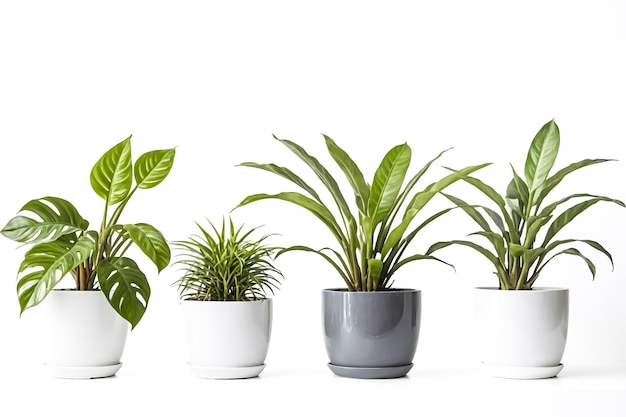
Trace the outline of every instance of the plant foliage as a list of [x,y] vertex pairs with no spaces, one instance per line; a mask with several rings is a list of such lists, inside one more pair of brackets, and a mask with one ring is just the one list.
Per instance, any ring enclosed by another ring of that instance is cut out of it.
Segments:
[[264,235],[257,239],[251,237],[256,228],[245,231],[242,227],[236,228],[231,218],[227,225],[223,218],[221,229],[217,229],[210,221],[210,230],[196,222],[200,234],[191,235],[188,239],[174,242],[174,247],[178,249],[180,258],[175,264],[182,265],[183,275],[175,284],[179,290],[180,298],[184,300],[217,301],[245,301],[263,299],[277,287],[282,274],[273,264],[273,257],[280,248],[266,245],[265,240],[272,235]]
[[138,189],[147,189],[155,187],[167,177],[173,165],[175,149],[149,151],[140,156],[133,166],[131,154],[131,135],[104,153],[89,173],[92,189],[105,201],[103,216],[98,230],[90,230],[88,222],[69,201],[56,197],[47,196],[27,202],[20,210],[4,227],[1,232],[5,237],[30,246],[18,270],[17,291],[21,313],[43,301],[50,291],[69,273],[74,278],[76,290],[92,290],[100,288],[113,308],[134,327],[139,323],[147,307],[150,294],[150,287],[145,275],[133,260],[124,256],[129,247],[134,244],[152,261],[160,272],[170,263],[170,249],[161,232],[147,223],[125,224],[119,223],[120,216],[130,199]]
[[[371,184],[366,181],[362,172],[352,158],[329,137],[324,135],[326,146],[330,155],[345,176],[351,188],[354,206],[349,205],[336,179],[318,160],[297,144],[288,140],[273,137],[297,156],[317,177],[331,196],[333,204],[323,201],[318,192],[290,169],[272,164],[263,164],[248,162],[239,165],[268,171],[293,183],[305,192],[282,192],[278,194],[254,194],[245,198],[237,208],[263,199],[277,199],[293,204],[309,211],[331,232],[339,246],[339,250],[328,247],[317,250],[306,246],[292,246],[281,251],[278,255],[293,250],[298,250],[316,253],[321,256],[334,267],[350,291],[375,291],[389,288],[392,284],[391,278],[398,269],[412,261],[428,259],[440,261],[431,255],[416,254],[404,256],[408,246],[424,227],[450,210],[443,210],[434,214],[412,229],[412,222],[434,196],[461,178],[487,165],[471,166],[450,174],[418,191],[413,192],[414,187],[434,162],[447,151],[441,152],[405,183],[412,155],[411,147],[405,143],[392,147],[383,158],[375,172]],[[337,208],[333,214],[333,205]]]
[[491,262],[499,281],[499,288],[505,290],[516,290],[531,289],[547,264],[559,255],[573,255],[583,260],[594,278],[596,273],[595,264],[577,248],[569,244],[579,243],[605,255],[613,265],[612,256],[599,242],[586,239],[557,239],[557,234],[576,217],[598,202],[609,202],[624,207],[624,202],[607,197],[583,193],[577,193],[548,203],[547,199],[566,176],[581,168],[610,161],[610,159],[585,159],[571,164],[550,175],[558,154],[560,143],[560,133],[556,122],[552,119],[542,127],[531,142],[524,168],[524,178],[512,167],[512,177],[504,195],[499,194],[495,189],[475,177],[463,175],[463,180],[484,194],[495,207],[490,208],[482,205],[471,205],[460,199],[450,195],[445,196],[470,216],[481,228],[472,235],[482,238],[484,245],[468,240],[458,240],[434,243],[426,253],[431,254],[450,245],[460,245],[472,248]]

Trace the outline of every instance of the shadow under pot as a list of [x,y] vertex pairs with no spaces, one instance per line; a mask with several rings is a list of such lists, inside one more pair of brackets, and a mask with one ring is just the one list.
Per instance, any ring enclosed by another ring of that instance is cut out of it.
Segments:
[[569,290],[564,288],[539,287],[528,290],[503,290],[487,287],[474,289],[474,313],[478,353],[486,372],[492,376],[513,379],[540,379],[554,377],[564,368],[561,360],[565,349],[568,330]]
[[370,379],[396,378],[405,376],[413,366],[413,360],[416,350],[419,336],[421,313],[421,291],[414,289],[391,289],[368,292],[352,292],[345,289],[326,289],[322,291],[323,327],[325,345],[329,360],[328,366],[334,374],[344,377]]

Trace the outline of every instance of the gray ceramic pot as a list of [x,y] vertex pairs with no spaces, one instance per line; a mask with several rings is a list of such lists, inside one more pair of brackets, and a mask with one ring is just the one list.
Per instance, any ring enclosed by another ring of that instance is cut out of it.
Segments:
[[323,294],[323,327],[326,350],[330,361],[329,367],[336,375],[358,378],[393,378],[405,376],[413,365],[412,361],[416,351],[420,327],[421,309],[421,291],[414,289],[394,289],[372,292],[350,292],[344,289],[324,289]]

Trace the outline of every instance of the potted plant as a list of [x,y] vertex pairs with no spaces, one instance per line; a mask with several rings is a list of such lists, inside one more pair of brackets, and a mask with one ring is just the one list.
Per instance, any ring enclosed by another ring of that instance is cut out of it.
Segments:
[[200,233],[192,235],[186,240],[173,242],[179,259],[174,263],[182,267],[182,275],[175,283],[179,291],[186,327],[188,355],[188,364],[195,377],[217,379],[233,379],[257,377],[265,367],[265,361],[269,347],[272,325],[273,303],[270,297],[282,277],[281,273],[273,264],[273,257],[279,248],[265,244],[270,234],[254,239],[252,235],[258,228],[244,230],[242,226],[236,228],[230,218],[227,225],[223,219],[221,228],[217,229],[210,221],[210,229],[196,223]]
[[468,240],[458,240],[434,243],[426,252],[430,255],[450,245],[461,245],[472,249],[490,262],[498,279],[498,287],[477,287],[474,292],[475,314],[480,359],[490,374],[501,377],[525,379],[555,377],[563,367],[561,361],[567,340],[569,299],[568,288],[536,287],[536,282],[550,262],[561,255],[572,255],[581,259],[595,279],[596,269],[594,262],[582,252],[582,248],[590,249],[606,256],[613,266],[612,255],[597,241],[586,239],[561,238],[561,230],[587,209],[599,202],[614,203],[623,207],[625,203],[608,197],[582,193],[577,193],[561,198],[548,201],[556,188],[567,175],[584,167],[611,161],[607,159],[585,159],[571,164],[550,175],[558,154],[560,143],[560,132],[555,121],[551,120],[539,130],[530,145],[522,178],[512,166],[512,177],[504,194],[500,194],[493,188],[477,178],[463,174],[463,180],[486,196],[491,206],[469,204],[455,196],[445,195],[479,225],[479,230],[472,234],[484,244]]
[[411,368],[418,341],[421,312],[421,290],[412,288],[392,288],[392,277],[403,266],[418,260],[439,260],[433,256],[418,254],[406,255],[408,246],[425,226],[446,213],[449,209],[442,210],[421,221],[416,227],[412,227],[413,221],[434,196],[465,175],[480,169],[486,165],[472,166],[450,174],[413,193],[414,187],[431,166],[445,151],[429,162],[405,184],[405,179],[411,160],[411,148],[405,143],[393,147],[386,153],[376,171],[371,184],[367,183],[361,170],[349,155],[329,137],[324,135],[327,150],[346,177],[351,187],[356,208],[350,205],[332,174],[319,161],[294,142],[273,137],[284,145],[313,171],[331,195],[336,209],[329,203],[324,202],[316,191],[290,169],[272,164],[244,163],[240,165],[268,171],[288,180],[306,192],[284,192],[277,194],[256,194],[246,197],[237,207],[267,199],[278,199],[308,210],[329,230],[337,246],[317,250],[306,246],[291,246],[280,251],[278,255],[295,250],[312,252],[321,256],[333,266],[345,287],[330,288],[322,290],[323,327],[326,350],[329,358],[328,366],[335,375],[358,378],[392,378],[405,376]]
[[[41,304],[42,316],[46,321],[45,363],[53,376],[65,378],[91,378],[113,376],[122,365],[120,361],[130,324],[132,330],[139,323],[146,310],[150,296],[150,285],[145,275],[135,261],[125,254],[133,244],[140,249],[160,272],[170,263],[170,249],[161,232],[153,226],[145,223],[120,223],[120,216],[136,190],[153,188],[165,179],[173,165],[175,149],[149,151],[140,156],[133,165],[131,153],[131,136],[105,152],[91,169],[90,180],[93,189],[104,201],[104,212],[97,231],[89,228],[89,223],[70,202],[61,198],[48,196],[29,201],[20,210],[17,216],[8,221],[1,232],[5,237],[29,246],[18,269],[17,292],[21,315],[25,310]],[[68,274],[73,278],[74,287],[62,289],[57,287]]]

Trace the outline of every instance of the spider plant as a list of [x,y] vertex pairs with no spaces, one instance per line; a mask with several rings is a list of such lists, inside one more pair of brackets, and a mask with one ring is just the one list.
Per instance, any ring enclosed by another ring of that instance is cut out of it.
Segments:
[[624,207],[624,202],[608,197],[584,193],[576,193],[548,203],[547,199],[565,177],[575,171],[585,167],[615,160],[609,159],[585,159],[571,164],[550,175],[558,154],[560,143],[560,131],[555,121],[551,120],[538,131],[530,145],[524,168],[524,179],[520,176],[512,165],[512,177],[503,196],[479,179],[462,174],[463,180],[477,189],[489,199],[494,206],[472,205],[454,196],[446,195],[449,200],[459,207],[481,227],[472,235],[483,240],[484,245],[468,240],[456,240],[436,243],[427,250],[428,255],[451,245],[461,245],[477,251],[493,265],[499,282],[499,288],[503,290],[524,290],[531,289],[548,263],[560,255],[574,255],[585,262],[594,279],[596,272],[595,264],[575,246],[590,248],[605,255],[613,266],[613,257],[599,242],[587,239],[556,239],[559,232],[580,214],[598,202],[608,202]]
[[343,280],[349,291],[374,291],[388,289],[392,286],[391,278],[402,266],[417,260],[439,260],[433,256],[417,254],[403,256],[409,245],[422,229],[434,220],[446,213],[449,209],[439,211],[421,222],[417,227],[410,229],[412,222],[434,196],[461,178],[487,165],[470,166],[446,176],[413,193],[414,187],[434,162],[447,151],[442,152],[430,161],[405,184],[406,175],[411,161],[412,151],[407,143],[396,145],[385,154],[375,173],[371,184],[367,183],[361,170],[349,155],[328,136],[323,134],[328,152],[345,176],[353,194],[355,206],[350,206],[337,181],[321,162],[296,143],[273,136],[280,143],[284,145],[309,167],[329,192],[337,211],[333,212],[332,205],[323,201],[319,193],[291,170],[277,165],[246,162],[239,165],[268,171],[289,181],[305,191],[307,195],[297,192],[284,192],[277,194],[254,194],[245,198],[236,208],[264,199],[278,199],[306,209],[325,225],[339,246],[339,250],[328,247],[317,250],[306,246],[292,246],[281,251],[278,255],[293,250],[298,250],[316,253],[321,256],[333,266]]
[[263,299],[277,287],[282,274],[273,264],[273,256],[279,248],[267,245],[265,241],[272,235],[265,235],[254,239],[252,235],[259,227],[246,230],[241,226],[236,228],[231,218],[227,225],[223,218],[220,230],[209,221],[210,229],[196,222],[200,234],[193,234],[188,239],[173,242],[180,258],[175,264],[182,266],[183,276],[176,282],[181,300],[220,301],[245,301]]
[[[162,182],[170,172],[174,161],[175,149],[149,151],[140,156],[133,166],[131,152],[131,135],[104,153],[93,167],[90,174],[91,185],[96,194],[104,200],[104,210],[99,230],[89,230],[89,223],[69,201],[57,197],[47,196],[29,201],[21,208],[19,213],[6,224],[1,232],[5,237],[32,247],[26,252],[18,270],[17,292],[21,314],[27,309],[38,305],[68,273],[73,277],[76,290],[102,290],[113,309],[131,324],[133,328],[139,323],[147,307],[150,294],[150,286],[146,277],[135,261],[124,255],[133,244],[139,247],[161,272],[170,262],[170,250],[161,232],[153,226],[145,223],[119,224],[120,217],[128,202],[137,190],[153,188]],[[40,175],[48,175],[49,171],[42,171]]]

